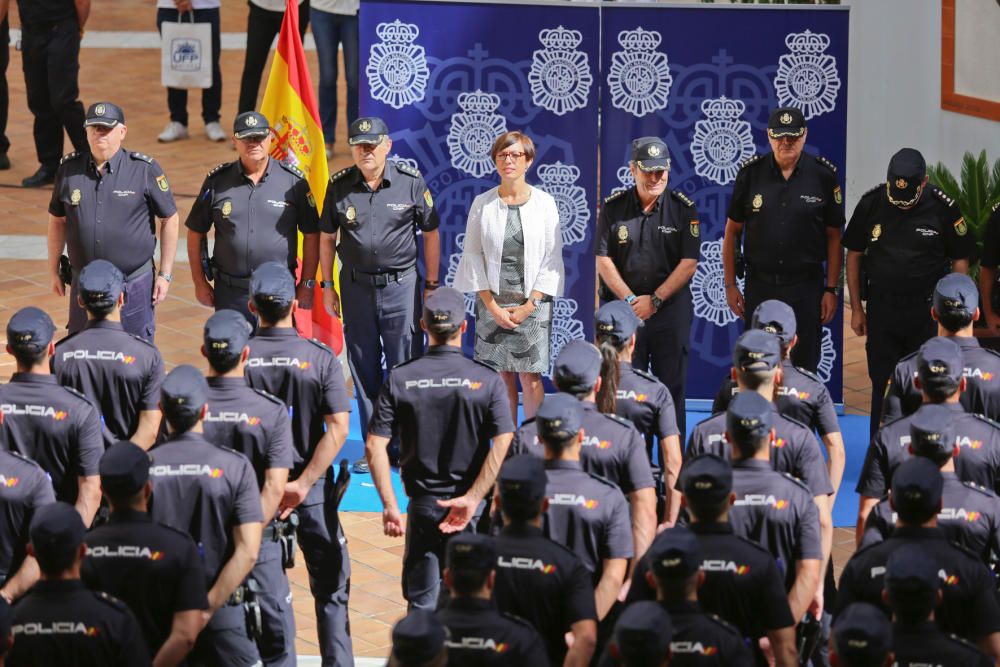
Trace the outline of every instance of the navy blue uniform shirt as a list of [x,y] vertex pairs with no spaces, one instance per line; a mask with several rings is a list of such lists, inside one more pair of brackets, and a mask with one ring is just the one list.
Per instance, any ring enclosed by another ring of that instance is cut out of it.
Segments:
[[524,667],[537,665],[546,667],[549,663],[541,637],[528,622],[515,616],[498,612],[491,601],[474,598],[452,598],[445,607],[436,612],[439,619],[449,631],[450,637],[444,642],[448,649],[448,667]]
[[19,454],[0,450],[0,580],[5,580],[19,569],[26,555],[26,546],[29,540],[28,529],[35,511],[45,505],[56,501],[50,479],[47,474],[37,463]]

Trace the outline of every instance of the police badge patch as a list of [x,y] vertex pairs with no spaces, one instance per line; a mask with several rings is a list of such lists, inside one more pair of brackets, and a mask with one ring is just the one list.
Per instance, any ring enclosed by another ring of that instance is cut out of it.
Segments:
[[221,208],[221,212],[224,217],[228,217],[232,211],[232,203],[229,199],[223,203]]
[[74,189],[71,194],[70,199],[71,204],[76,205],[80,203],[82,197],[80,189]]
[[356,219],[356,209],[353,205],[349,205],[345,213],[345,216],[348,222],[354,222]]
[[763,199],[761,194],[756,194],[752,201],[753,211],[758,212],[762,207],[763,203]]
[[432,196],[428,188],[424,193],[423,197],[425,202],[429,208],[433,208],[433,201]]
[[966,236],[968,229],[967,224],[963,217],[957,220],[954,224],[954,228],[958,236]]
[[156,178],[157,186],[161,191],[166,192],[169,190],[169,184],[167,180],[166,176],[162,174]]
[[617,234],[618,235],[619,243],[625,243],[628,239],[629,234],[627,226],[621,225],[623,226],[619,226]]

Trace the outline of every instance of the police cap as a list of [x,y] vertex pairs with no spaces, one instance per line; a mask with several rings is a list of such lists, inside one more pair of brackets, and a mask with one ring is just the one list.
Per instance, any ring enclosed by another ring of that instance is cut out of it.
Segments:
[[544,399],[536,414],[536,426],[539,437],[545,440],[564,441],[576,436],[582,427],[583,415],[583,407],[579,400],[571,395],[564,393],[548,394]]
[[509,459],[503,464],[498,477],[498,487],[502,501],[506,505],[512,502],[527,505],[536,503],[545,496],[547,480],[543,460],[535,456],[525,454],[516,456]]
[[380,144],[389,133],[388,129],[385,123],[381,118],[375,117],[362,117],[349,124],[348,133],[348,144],[352,146],[361,144],[376,145]]
[[102,488],[107,495],[117,498],[122,498],[132,496],[139,492],[148,481],[151,462],[149,454],[140,447],[129,441],[119,441],[106,450],[100,459],[99,470]]
[[800,109],[793,107],[780,107],[771,112],[768,121],[768,136],[775,139],[787,136],[795,137],[799,137],[804,134],[806,127],[804,115]]
[[237,311],[229,309],[222,309],[213,314],[205,323],[203,335],[203,342],[206,354],[211,359],[224,359],[240,355],[250,339],[252,329],[249,323],[243,315]]
[[726,421],[726,430],[733,443],[739,446],[758,442],[772,430],[774,409],[772,404],[755,391],[744,391],[737,394],[731,402],[727,410]]
[[952,392],[957,389],[964,373],[964,364],[960,347],[951,339],[943,337],[930,338],[920,349],[917,360],[918,366],[917,371],[920,382],[923,387],[932,391],[945,391]]
[[262,137],[267,136],[270,132],[270,127],[267,118],[262,114],[256,111],[248,111],[239,114],[235,119],[233,127],[234,137],[239,140],[254,137]]
[[553,379],[558,388],[562,391],[573,393],[587,392],[594,387],[600,374],[602,359],[600,352],[594,345],[584,340],[577,339],[566,343],[555,360],[553,367]]
[[83,541],[86,529],[80,515],[73,506],[63,502],[56,502],[45,505],[36,511],[29,527],[29,539],[35,551],[44,559],[48,556],[54,556],[75,551]]
[[904,521],[910,521],[914,518],[935,514],[940,505],[943,491],[943,477],[937,465],[924,457],[914,457],[901,464],[893,474],[891,500],[892,506]]
[[702,560],[701,547],[695,535],[687,527],[677,526],[663,531],[655,538],[648,552],[648,561],[651,569],[656,577],[667,579],[685,579],[699,570]]
[[751,328],[761,330],[778,336],[783,344],[788,345],[796,334],[797,323],[795,314],[792,308],[784,302],[776,299],[772,299],[761,302],[752,314]]
[[858,602],[849,605],[839,614],[833,625],[833,642],[838,656],[843,664],[872,665],[880,665],[885,659],[891,647],[892,633],[888,617],[878,608],[868,603]]
[[903,202],[908,205],[914,202],[920,187],[926,174],[926,163],[921,153],[914,148],[903,148],[893,155],[889,163],[887,174],[887,181],[888,197],[895,202]]
[[611,336],[621,341],[629,339],[642,324],[641,320],[634,312],[629,304],[621,300],[607,302],[599,308],[595,314],[596,333],[600,336]]
[[195,367],[188,365],[180,365],[170,372],[165,378],[161,386],[161,405],[165,414],[176,417],[185,417],[199,414],[206,403],[208,391],[208,385],[202,374]]
[[36,307],[30,306],[18,310],[11,318],[7,326],[7,334],[8,344],[16,351],[32,352],[37,353],[45,349],[52,340],[55,330],[55,326],[47,313]]
[[494,539],[490,536],[470,533],[462,533],[452,538],[448,543],[446,553],[446,559],[447,567],[452,570],[482,572],[495,569],[497,558],[497,553]]
[[444,643],[448,635],[446,628],[433,612],[425,609],[414,609],[396,623],[392,631],[392,656],[402,664],[417,665],[429,662],[438,656],[444,648]]
[[928,458],[941,467],[952,456],[956,438],[956,431],[954,421],[954,412],[942,404],[923,404],[913,415],[910,422],[911,445],[914,454]]
[[278,262],[271,261],[263,263],[255,269],[251,277],[250,286],[251,297],[256,305],[267,303],[279,304],[283,307],[291,304],[295,297],[295,278],[286,266]]
[[89,106],[86,113],[84,125],[85,127],[97,125],[112,128],[125,123],[125,119],[123,111],[119,106],[109,102],[97,102]]
[[673,635],[673,626],[669,615],[659,603],[646,600],[628,605],[621,614],[614,627],[612,641],[612,652],[616,652],[623,667],[645,667],[651,665],[660,665],[667,657]]
[[433,332],[443,330],[451,330],[460,325],[466,318],[464,294],[453,288],[444,286],[431,291],[424,301],[422,318],[426,327]]
[[648,172],[670,170],[670,159],[666,144],[659,137],[641,137],[632,141],[631,148],[631,159],[641,171]]
[[125,286],[125,276],[115,265],[105,259],[96,259],[85,266],[78,276],[78,292],[85,306],[96,307],[107,307],[115,305]]
[[937,314],[959,314],[971,317],[979,306],[979,292],[974,281],[967,274],[955,273],[950,273],[939,280],[935,287],[933,298],[933,307]]
[[941,585],[938,565],[917,543],[904,543],[890,554],[886,564],[884,584],[890,596],[890,603],[893,608],[915,609],[927,614],[935,606],[937,593]]
[[729,496],[732,490],[733,475],[730,463],[721,457],[711,454],[704,454],[688,461],[681,470],[681,480],[684,497],[689,505],[709,507],[717,505]]
[[738,338],[735,344],[733,354],[733,366],[739,370],[748,371],[768,371],[777,367],[781,361],[781,352],[779,338],[775,335],[759,329],[749,329]]

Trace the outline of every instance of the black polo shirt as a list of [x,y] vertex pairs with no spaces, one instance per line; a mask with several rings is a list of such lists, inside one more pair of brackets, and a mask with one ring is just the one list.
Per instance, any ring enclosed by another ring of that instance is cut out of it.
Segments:
[[[961,348],[964,368],[963,374],[968,385],[960,397],[960,402],[968,412],[981,414],[993,420],[1000,419],[1000,353],[980,346],[977,337],[949,337]],[[896,367],[887,386],[882,409],[882,424],[897,418],[910,415],[922,405],[922,395],[915,385],[919,352],[915,352],[902,358]]]
[[28,528],[36,510],[45,505],[56,501],[52,485],[47,473],[35,462],[19,454],[0,450],[0,525],[0,582],[11,576],[20,568],[26,554],[25,547],[29,540]]
[[994,206],[986,228],[982,251],[981,266],[988,268],[996,268],[1000,262],[1000,201]]
[[616,393],[616,414],[632,423],[646,441],[647,452],[651,452],[654,438],[662,440],[673,435],[680,435],[676,417],[675,405],[669,390],[653,375],[645,371],[637,370],[629,362],[619,361],[619,381]]
[[208,608],[205,570],[196,545],[188,534],[153,521],[146,512],[123,510],[111,514],[110,522],[89,532],[86,537],[87,555],[82,564],[81,577],[90,589],[114,595],[129,606],[138,621],[151,655],[157,653],[169,635],[175,613]]
[[0,404],[4,417],[0,430],[3,435],[2,446],[37,462],[50,476],[58,500],[72,504],[76,502],[78,490],[78,478],[99,475],[99,461],[105,450],[98,410],[86,397],[70,387],[60,387],[55,376],[19,372],[12,376],[10,383],[0,386]]
[[72,387],[85,395],[99,407],[104,425],[116,440],[128,440],[138,428],[140,412],[158,410],[159,392],[164,375],[164,366],[160,352],[155,345],[125,331],[120,322],[89,320],[83,330],[64,338],[57,343],[52,361],[52,370],[62,385]]
[[776,273],[792,273],[817,268],[827,260],[827,228],[841,230],[845,221],[836,169],[827,159],[802,152],[787,182],[772,153],[755,156],[743,164],[737,176],[727,213],[727,217],[744,226],[744,253],[748,269]]
[[439,619],[448,630],[450,635],[445,641],[448,651],[448,667],[523,667],[539,665],[545,667],[549,664],[542,639],[530,624],[519,617],[499,612],[491,601],[474,598],[451,598],[446,606],[436,612]]
[[950,272],[950,260],[968,258],[975,246],[975,240],[954,201],[934,186],[925,187],[917,203],[909,210],[903,210],[888,201],[886,184],[882,183],[861,197],[841,241],[847,249],[866,253],[865,269],[873,298],[880,293],[930,293],[939,279]]
[[670,645],[672,656],[671,664],[690,665],[701,667],[751,667],[753,663],[750,653],[737,630],[719,617],[701,610],[699,601],[683,601],[661,602],[661,605],[670,615],[673,626],[673,635]]
[[416,240],[417,230],[428,232],[438,228],[440,221],[430,192],[420,173],[404,164],[393,161],[386,161],[381,185],[374,192],[369,188],[360,171],[353,166],[334,174],[328,187],[320,227],[323,232],[333,234],[340,231],[337,252],[344,267],[370,273],[405,269],[415,265],[418,256]]
[[293,327],[283,328],[263,328],[249,341],[250,353],[244,372],[251,387],[264,391],[284,401],[288,407],[294,448],[294,463],[290,479],[295,479],[310,461],[318,443],[325,433],[325,416],[350,412],[350,402],[340,362],[328,347],[317,341],[301,337]]
[[50,215],[66,219],[66,243],[71,264],[78,271],[95,259],[106,259],[116,266],[127,276],[151,259],[156,247],[155,218],[168,218],[178,211],[168,182],[159,164],[152,158],[142,153],[126,151],[123,147],[110,158],[100,172],[89,152],[71,153],[63,158],[57,171],[49,208]]
[[992,667],[995,663],[984,654],[973,644],[953,634],[942,632],[935,621],[926,621],[915,625],[909,625],[897,622],[893,624],[892,631],[893,638],[892,645],[895,658],[894,667],[925,667],[929,665],[944,667]]
[[267,469],[283,468],[288,469],[292,467],[295,450],[292,444],[289,410],[281,400],[266,392],[251,388],[244,377],[209,377],[208,410],[204,420],[204,437],[211,442],[224,448],[240,452],[250,460],[256,475],[258,488],[262,488]]
[[315,202],[301,171],[270,157],[264,172],[256,185],[245,173],[240,160],[222,164],[209,172],[185,224],[192,231],[205,234],[215,227],[214,264],[223,272],[235,277],[248,278],[255,268],[268,261],[275,261],[292,268],[297,264],[298,232],[309,235],[318,231],[318,217]]
[[661,285],[683,259],[698,259],[700,254],[700,225],[699,214],[692,201],[682,193],[667,190],[659,196],[649,212],[644,211],[637,191],[635,187],[606,198],[600,213],[595,238],[595,252],[598,257],[609,257],[630,289],[637,294],[650,294]]
[[74,0],[17,0],[18,10],[22,26],[30,27],[36,24],[47,24],[66,19],[77,17]]
[[445,345],[429,346],[424,356],[401,364],[392,369],[382,387],[374,407],[369,432],[382,437],[399,436],[401,477],[408,496],[412,498],[426,496],[449,497],[465,493],[473,484],[490,450],[491,438],[514,430],[505,385],[499,375],[487,366],[464,357],[460,348]]
[[233,551],[232,530],[237,525],[263,521],[259,491],[250,461],[242,454],[213,445],[197,433],[187,432],[171,437],[152,451],[153,464],[149,472],[153,487],[152,518],[177,530],[188,533],[196,542],[204,564],[207,585],[210,589]]

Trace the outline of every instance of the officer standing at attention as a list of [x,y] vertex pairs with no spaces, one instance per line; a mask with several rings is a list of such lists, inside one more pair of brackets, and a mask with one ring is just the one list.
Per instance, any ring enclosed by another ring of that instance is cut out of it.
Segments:
[[444,572],[444,580],[452,595],[447,604],[436,615],[449,631],[451,637],[445,642],[449,650],[448,667],[479,667],[484,664],[502,667],[549,666],[543,640],[529,623],[516,616],[496,611],[491,599],[496,577],[497,551],[492,537],[474,534],[462,534],[454,537],[447,545],[447,566]]
[[152,665],[138,622],[126,604],[104,593],[87,590],[80,578],[81,565],[86,551],[85,527],[78,513],[68,504],[56,502],[39,509],[31,521],[29,552],[38,562],[41,579],[15,608],[12,629],[14,644],[5,664],[9,667],[41,665],[76,665],[82,667],[138,667]]
[[[122,109],[107,101],[89,106],[85,123],[89,150],[70,153],[61,160],[49,206],[48,237],[48,264],[52,290],[63,297],[68,276],[61,265],[61,257],[65,246],[73,273],[69,301],[69,333],[75,333],[84,327],[88,318],[77,298],[78,271],[95,259],[106,259],[119,268],[126,278],[125,303],[121,315],[122,326],[127,332],[152,342],[155,334],[154,307],[165,299],[171,282],[178,237],[178,214],[172,191],[160,165],[150,156],[121,148],[127,129]],[[156,273],[153,256],[157,243],[154,221],[160,221],[160,266]]]
[[149,480],[151,461],[149,454],[132,442],[122,441],[109,448],[100,462],[102,487],[111,507],[110,522],[88,533],[86,555],[81,570],[81,577],[90,590],[107,592],[126,603],[138,620],[146,645],[157,664],[180,665],[192,648],[203,625],[203,613],[208,607],[205,570],[197,546],[188,534],[153,521],[147,512],[153,485]]
[[830,664],[836,667],[890,667],[895,664],[895,657],[891,650],[891,629],[888,618],[881,610],[867,603],[856,603],[844,610],[833,627],[833,636],[830,646]]
[[83,395],[74,389],[60,385],[49,370],[54,348],[52,341],[55,328],[48,314],[34,307],[26,307],[16,312],[7,325],[7,352],[16,358],[16,370],[8,384],[0,386],[0,407],[4,416],[0,428],[2,447],[37,462],[50,477],[57,499],[75,505],[87,526],[93,519],[101,499],[98,472],[99,460],[104,451],[99,414],[95,406]]
[[[424,303],[421,327],[428,335],[429,345],[425,355],[393,368],[381,388],[365,446],[373,480],[383,504],[383,528],[387,536],[407,538],[402,571],[403,596],[411,608],[434,609],[438,600],[446,543],[459,531],[472,530],[485,508],[483,500],[492,489],[510,445],[513,429],[506,386],[497,371],[463,356],[461,346],[466,327],[464,295],[451,287],[442,287],[430,293]],[[400,439],[400,475],[409,500],[408,519],[404,524],[391,483],[387,446],[394,435]]]
[[[968,412],[981,414],[993,420],[1000,419],[1000,353],[988,348],[981,347],[973,332],[974,322],[979,320],[979,292],[969,275],[952,273],[938,281],[934,291],[931,316],[937,323],[937,336],[949,338],[960,346],[962,354],[966,387],[961,396],[961,403]],[[922,402],[921,391],[916,385],[918,352],[914,352],[899,361],[889,381],[882,406],[882,425],[915,411]]]
[[[298,232],[303,234],[301,276],[295,294],[303,309],[311,308],[319,255],[318,217],[315,200],[303,175],[297,168],[270,157],[272,134],[267,118],[258,112],[248,111],[238,115],[234,122],[234,144],[239,156],[238,160],[220,165],[209,172],[186,222],[188,255],[197,299],[203,306],[240,311],[254,325],[255,319],[248,310],[250,279],[254,270],[265,262],[279,262],[294,276],[297,264]],[[207,233],[215,227],[214,253],[209,261],[207,253]]]
[[124,305],[126,279],[119,269],[106,260],[98,259],[85,266],[78,276],[78,297],[87,311],[88,321],[82,330],[62,339],[56,345],[51,368],[61,385],[72,387],[87,396],[100,410],[103,424],[114,440],[130,440],[147,450],[153,445],[160,427],[161,415],[158,406],[159,390],[164,374],[162,357],[156,346],[146,340],[125,331],[121,323],[121,310]]
[[[381,358],[385,357],[387,370],[420,355],[423,344],[419,326],[420,282],[416,266],[418,255],[417,232],[422,235],[425,272],[424,297],[439,285],[440,242],[438,233],[439,219],[431,193],[419,172],[399,161],[386,162],[393,143],[381,118],[361,117],[348,126],[348,139],[354,165],[331,176],[320,226],[323,233],[320,248],[323,295],[326,311],[343,319],[347,354],[359,408],[362,436],[367,439],[373,407],[384,379]],[[333,269],[335,253],[340,257],[340,296],[334,289]],[[364,472],[363,460],[357,470]]]
[[[902,357],[915,351],[934,334],[935,326],[928,309],[935,284],[950,271],[968,273],[970,255],[975,247],[974,237],[968,234],[968,226],[954,202],[937,187],[927,187],[926,167],[923,156],[913,148],[903,148],[890,159],[886,182],[875,187],[859,200],[843,238],[843,243],[848,252],[846,273],[851,299],[851,327],[857,336],[867,336],[866,349],[871,387],[871,434],[879,427],[884,390],[896,364]],[[867,295],[867,312],[861,303]]]
[[[569,667],[585,667],[589,665],[596,646],[597,631],[595,603],[590,574],[577,557],[565,547],[545,537],[541,527],[543,513],[547,510],[545,469],[542,460],[532,456],[517,456],[506,461],[501,469],[497,484],[499,505],[504,519],[504,527],[495,541],[498,556],[494,594],[498,609],[529,621],[543,638],[551,664]],[[566,633],[573,634],[573,642],[567,651]]]
[[341,365],[331,350],[317,341],[300,337],[292,322],[298,304],[294,279],[284,264],[269,261],[256,269],[251,280],[252,311],[260,318],[260,327],[256,336],[249,341],[250,350],[244,371],[251,386],[284,400],[289,409],[294,450],[292,468],[282,497],[278,505],[279,519],[284,523],[294,512],[298,520],[297,535],[309,574],[310,588],[315,604],[320,649],[324,664],[350,664],[353,654],[348,618],[348,601],[351,570],[346,538],[337,516],[337,509],[343,488],[336,485],[330,467],[348,434],[350,405]]
[[209,406],[204,421],[204,436],[209,442],[241,453],[249,459],[255,472],[265,524],[259,557],[250,575],[262,586],[258,595],[262,617],[262,633],[257,643],[265,665],[295,664],[295,620],[291,604],[289,583],[284,571],[283,544],[293,540],[294,526],[289,522],[277,518],[278,507],[283,497],[289,471],[293,464],[293,450],[288,407],[279,399],[265,391],[252,388],[244,376],[245,363],[249,355],[250,325],[242,314],[234,310],[223,309],[213,314],[205,324],[202,350],[209,363],[207,401]]
[[37,580],[37,564],[27,557],[28,528],[35,513],[43,507],[56,501],[51,482],[46,472],[36,463],[16,453],[0,450],[0,476],[9,482],[0,486],[0,514],[6,518],[0,525],[0,596],[4,602],[11,603],[25,593]]
[[[803,153],[807,132],[804,116],[798,108],[778,108],[771,113],[768,122],[768,137],[772,153],[755,156],[746,161],[737,175],[728,211],[722,250],[726,297],[730,309],[750,326],[750,317],[760,303],[771,298],[783,301],[797,313],[799,343],[792,353],[793,364],[815,373],[820,355],[821,325],[832,321],[838,308],[841,261],[841,229],[844,223],[841,191],[834,165],[825,158]],[[741,245],[743,250],[746,280],[746,294],[741,294],[737,282],[738,269],[737,254]]]
[[671,663],[671,644],[673,637],[673,629],[670,617],[660,604],[649,601],[640,601],[625,608],[614,626],[611,640],[599,663],[600,667],[668,667]]
[[155,448],[152,467],[153,519],[190,535],[199,546],[207,577],[209,622],[200,634],[191,655],[191,662],[233,667],[259,664],[258,649],[247,633],[249,605],[253,603],[252,595],[244,581],[257,560],[261,538],[262,518],[260,498],[251,464],[243,455],[211,444],[203,437],[203,422],[207,409],[208,385],[200,372],[188,365],[180,365],[167,375],[161,388],[161,406],[169,435],[166,441]]
[[995,581],[991,573],[975,554],[948,540],[946,534],[938,525],[937,515],[942,503],[943,477],[937,466],[926,458],[916,457],[901,464],[893,479],[891,503],[898,516],[895,530],[887,540],[857,551],[845,566],[840,579],[835,617],[853,602],[861,601],[876,605],[888,615],[889,610],[882,595],[886,562],[894,551],[920,546],[937,563],[941,577],[946,583],[936,619],[942,630],[954,633],[976,643],[989,655],[995,659],[1000,656],[1000,608],[997,601]]
[[595,243],[598,272],[603,283],[602,300],[623,299],[645,324],[637,333],[631,362],[639,371],[649,371],[668,388],[676,410],[676,422],[683,434],[685,427],[685,387],[690,327],[694,315],[689,283],[695,272],[700,250],[700,218],[692,200],[680,192],[667,190],[670,162],[666,144],[658,137],[641,137],[633,141],[629,165],[636,187],[607,197],[599,217]]

